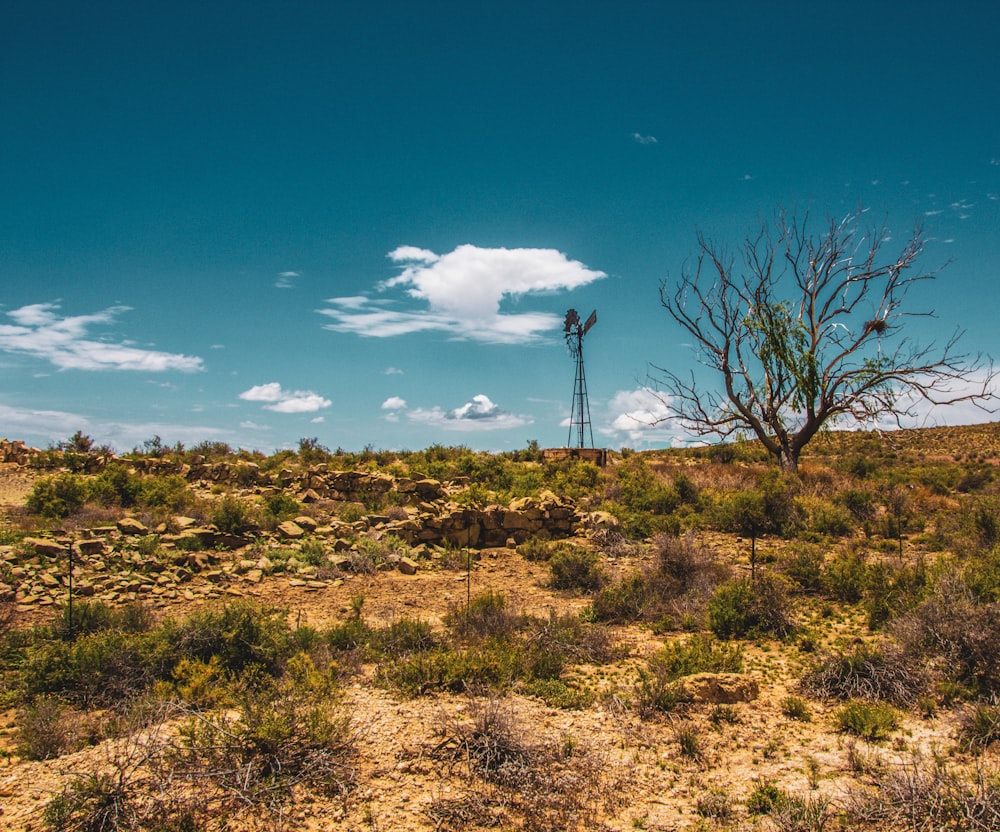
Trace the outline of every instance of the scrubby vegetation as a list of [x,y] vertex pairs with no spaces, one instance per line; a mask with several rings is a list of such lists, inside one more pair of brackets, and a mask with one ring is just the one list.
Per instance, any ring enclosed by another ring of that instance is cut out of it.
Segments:
[[[334,828],[384,828],[393,788],[423,796],[406,829],[688,828],[693,829],[996,829],[1000,742],[1000,430],[985,426],[877,436],[831,434],[814,440],[796,475],[781,475],[752,444],[612,455],[604,469],[582,460],[546,461],[537,446],[501,455],[437,446],[419,452],[331,451],[312,438],[270,457],[210,443],[189,449],[152,440],[119,458],[81,434],[34,457],[35,474],[18,503],[6,505],[0,542],[0,696],[11,714],[0,743],[13,772],[23,759],[53,766],[51,793],[35,801],[34,829],[296,828],[315,810]],[[479,531],[440,540],[440,525],[475,516]],[[365,477],[355,489],[328,486],[334,471]],[[559,511],[573,516],[563,528],[544,524]]]

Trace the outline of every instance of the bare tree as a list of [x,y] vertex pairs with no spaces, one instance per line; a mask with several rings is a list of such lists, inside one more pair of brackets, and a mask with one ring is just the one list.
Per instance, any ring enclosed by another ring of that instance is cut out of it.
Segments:
[[657,366],[651,375],[670,414],[697,435],[726,437],[738,432],[753,433],[786,471],[796,471],[802,449],[823,426],[845,418],[876,425],[888,418],[898,424],[920,399],[939,405],[967,401],[984,408],[992,398],[993,366],[984,357],[957,352],[960,330],[942,344],[920,345],[902,332],[908,318],[934,314],[903,309],[909,288],[935,276],[916,267],[924,246],[923,232],[917,227],[896,257],[885,255],[889,237],[884,228],[862,229],[860,210],[839,221],[831,219],[823,234],[813,235],[807,230],[808,217],[800,221],[783,213],[744,242],[738,259],[698,234],[699,254],[692,268],[686,268],[676,286],[661,284],[660,300],[670,315],[693,337],[700,362],[718,373],[721,390],[698,385],[693,372],[687,377]]

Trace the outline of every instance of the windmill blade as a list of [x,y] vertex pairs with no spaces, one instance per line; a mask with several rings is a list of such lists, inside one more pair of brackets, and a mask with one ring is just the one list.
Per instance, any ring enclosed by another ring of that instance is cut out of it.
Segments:
[[596,324],[597,320],[597,314],[595,309],[587,319],[583,327],[583,333],[584,335]]
[[564,324],[564,330],[567,334],[571,331],[572,327],[579,324],[579,316],[575,309],[570,308],[567,312]]

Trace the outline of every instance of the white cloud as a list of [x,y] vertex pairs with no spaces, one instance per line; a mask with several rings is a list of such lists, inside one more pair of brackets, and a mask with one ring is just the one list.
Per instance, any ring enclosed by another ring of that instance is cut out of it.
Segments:
[[511,413],[502,409],[482,393],[472,397],[470,401],[455,409],[446,411],[438,407],[429,409],[417,408],[407,413],[408,418],[413,421],[438,427],[445,430],[469,432],[517,428],[529,424],[533,421],[530,417]]
[[295,279],[299,277],[299,273],[292,271],[291,270],[278,273],[274,286],[280,289],[288,289],[295,288]]
[[680,424],[672,418],[665,396],[647,387],[632,390],[617,391],[606,407],[608,423],[599,432],[618,441],[626,439],[633,445],[656,444],[685,445],[688,438]]
[[[377,286],[381,294],[403,289],[403,298],[354,296],[328,299],[329,307],[318,311],[334,321],[325,328],[375,337],[387,337],[423,331],[443,331],[456,338],[495,343],[526,343],[539,339],[544,332],[562,325],[561,316],[539,312],[501,312],[501,304],[506,300],[517,300],[527,295],[571,290],[607,276],[604,272],[592,270],[554,249],[525,249],[483,248],[463,244],[444,256],[412,246],[402,246],[389,253],[390,260],[403,266],[401,274]],[[425,308],[412,309],[413,300],[425,304]]]
[[321,416],[317,416],[310,420],[310,424],[321,424],[325,422],[325,417]]
[[265,402],[264,409],[285,414],[314,412],[331,406],[332,402],[311,391],[286,391],[277,381],[264,384],[255,386],[239,394],[239,398],[246,401]]
[[249,420],[246,420],[239,423],[240,428],[254,430],[266,431],[272,429],[267,425],[261,425]]
[[396,396],[387,398],[380,407],[384,410],[395,410],[404,409],[407,407],[407,403],[403,398]]
[[644,145],[657,144],[658,142],[657,137],[650,135],[645,135],[635,132],[632,135],[633,140],[638,143]]
[[401,369],[393,367],[389,367],[383,372],[387,375],[402,375],[405,373]]
[[15,324],[0,325],[0,350],[39,357],[62,369],[99,370],[123,370],[157,372],[173,370],[187,372],[203,370],[203,359],[196,357],[139,348],[127,342],[116,343],[104,340],[92,340],[86,336],[92,326],[112,324],[120,313],[130,311],[130,307],[116,306],[88,315],[62,317],[56,314],[60,307],[58,303],[41,303],[25,306],[6,313]]

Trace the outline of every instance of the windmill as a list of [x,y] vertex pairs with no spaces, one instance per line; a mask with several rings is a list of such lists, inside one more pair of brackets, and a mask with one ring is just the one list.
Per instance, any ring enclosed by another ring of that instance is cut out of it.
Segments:
[[[574,432],[576,436],[576,448],[594,447],[583,357],[583,338],[597,321],[596,310],[592,312],[585,322],[581,322],[578,314],[573,308],[567,311],[564,327],[564,335],[571,354],[575,361],[576,367],[568,444],[574,447]],[[589,445],[586,444],[586,439],[589,434]]]

